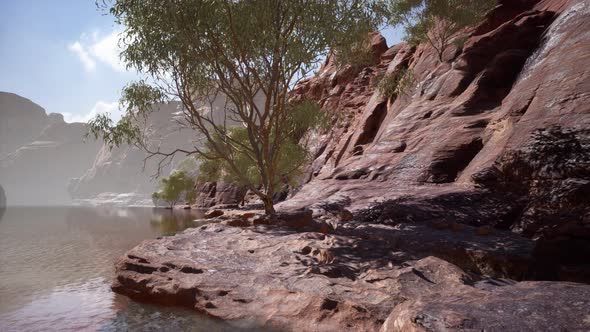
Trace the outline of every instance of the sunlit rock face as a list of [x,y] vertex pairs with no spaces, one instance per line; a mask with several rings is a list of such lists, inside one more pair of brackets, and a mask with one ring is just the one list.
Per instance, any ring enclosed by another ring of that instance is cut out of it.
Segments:
[[[338,68],[330,57],[316,76],[298,85],[292,98],[317,100],[334,118],[334,126],[318,143],[315,159],[309,169],[307,182],[293,198],[282,204],[282,208],[338,203],[358,210],[378,202],[415,197],[421,209],[394,210],[382,205],[378,209],[389,211],[398,219],[411,220],[414,214],[434,218],[432,211],[458,211],[463,203],[478,210],[478,216],[461,216],[461,221],[476,225],[486,223],[497,228],[510,230],[540,239],[538,253],[558,265],[581,264],[590,253],[590,159],[590,61],[590,8],[585,1],[526,1],[502,1],[485,22],[471,31],[462,48],[449,47],[441,64],[432,49],[424,44],[414,47],[402,43],[386,50],[379,46],[384,42],[380,36],[374,35],[373,51],[380,56],[378,62],[355,73],[348,68]],[[409,69],[413,74],[413,84],[397,98],[381,95],[374,87],[380,75],[394,73]],[[546,277],[559,278],[580,276],[581,271],[573,272],[562,266],[560,272],[549,273]],[[485,202],[497,202],[493,207]]]

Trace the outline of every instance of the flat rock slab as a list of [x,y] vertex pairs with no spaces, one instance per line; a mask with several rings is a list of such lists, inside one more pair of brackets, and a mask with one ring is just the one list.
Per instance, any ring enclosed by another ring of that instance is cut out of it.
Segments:
[[[466,272],[445,260],[428,255],[436,254],[435,248],[471,248],[487,254],[478,256],[518,257],[523,254],[522,241],[513,252],[494,241],[501,235],[481,237],[466,229],[464,233],[415,227],[404,231],[403,227],[374,226],[357,229],[343,229],[340,235],[326,235],[312,232],[300,233],[276,226],[234,227],[218,224],[208,224],[174,236],[145,241],[131,250],[117,262],[113,290],[139,300],[192,307],[199,312],[228,321],[237,328],[263,328],[272,330],[331,331],[425,330],[459,329],[463,326],[497,326],[504,319],[507,326],[534,326],[543,329],[547,316],[553,319],[555,326],[590,329],[590,321],[585,317],[590,311],[590,285],[554,282],[532,283],[499,282],[492,278],[488,284],[475,274]],[[520,304],[527,309],[527,325],[510,325]],[[486,306],[496,311],[487,318]],[[428,232],[436,232],[438,236],[424,237]],[[459,318],[466,319],[464,325],[457,324]],[[481,300],[481,306],[469,305]],[[514,295],[518,303],[509,302]],[[564,306],[565,302],[573,304],[571,308]],[[430,243],[435,237],[443,240]],[[422,236],[422,246],[416,236]]]

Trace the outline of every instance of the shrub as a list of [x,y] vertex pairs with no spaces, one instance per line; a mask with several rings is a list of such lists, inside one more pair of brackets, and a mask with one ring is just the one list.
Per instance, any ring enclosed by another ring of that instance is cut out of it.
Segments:
[[376,87],[383,96],[394,99],[400,96],[408,93],[412,86],[414,82],[414,78],[413,71],[409,69],[402,69],[389,75],[384,75],[378,82]]

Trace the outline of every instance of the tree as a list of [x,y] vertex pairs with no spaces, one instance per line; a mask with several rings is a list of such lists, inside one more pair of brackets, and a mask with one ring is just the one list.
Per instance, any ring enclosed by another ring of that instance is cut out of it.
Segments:
[[[272,188],[281,188],[288,184],[294,184],[293,182],[301,173],[302,167],[309,162],[310,156],[307,147],[310,136],[306,135],[311,128],[321,129],[326,127],[327,121],[317,104],[307,101],[288,106],[293,107],[289,112],[284,124],[283,140],[277,158],[277,162],[274,167],[277,176],[273,177]],[[201,162],[199,169],[198,181],[203,182],[220,180],[244,186],[252,185],[258,187],[263,186],[264,184],[256,163],[246,154],[239,150],[235,150],[223,141],[223,137],[216,136],[213,142],[207,142],[203,153],[199,158]],[[248,133],[246,128],[242,127],[229,128],[229,135],[233,140],[244,146],[248,141]],[[223,156],[231,155],[231,159],[241,172],[237,174]],[[221,150],[213,148],[213,144],[217,145]]]
[[[344,61],[354,46],[365,43],[369,32],[376,29],[381,21],[378,0],[256,0],[244,1],[222,0],[183,0],[171,1],[149,0],[117,0],[109,8],[110,12],[125,29],[120,43],[123,48],[122,57],[129,67],[147,75],[148,79],[130,84],[123,90],[121,102],[127,114],[116,125],[102,114],[89,121],[90,133],[103,139],[112,146],[130,142],[144,148],[149,154],[169,158],[176,153],[195,154],[202,160],[221,163],[218,169],[238,182],[243,184],[262,199],[266,213],[274,213],[272,197],[278,183],[291,173],[284,165],[306,148],[304,142],[293,140],[303,136],[295,130],[310,130],[316,124],[304,121],[308,126],[293,126],[295,118],[304,113],[297,113],[297,106],[289,103],[289,92],[299,80],[311,73],[332,49]],[[145,136],[139,123],[153,111],[150,105],[171,99],[180,100],[183,105],[183,122],[198,133],[205,143],[190,150],[161,151],[144,141]],[[227,97],[227,103],[220,109],[213,108],[214,100],[220,96]],[[301,162],[292,163],[300,168]]]
[[157,199],[161,199],[167,202],[172,209],[183,196],[189,203],[194,199],[196,194],[194,189],[195,183],[194,179],[186,175],[186,173],[182,171],[176,171],[171,173],[169,177],[160,179],[161,186],[160,190],[152,194],[152,198]]
[[449,47],[460,31],[481,21],[487,12],[496,6],[496,0],[388,0],[389,23],[395,26],[404,26],[406,34],[405,38],[409,43],[415,45],[425,41],[431,45],[437,53],[439,61],[443,61],[444,51]]

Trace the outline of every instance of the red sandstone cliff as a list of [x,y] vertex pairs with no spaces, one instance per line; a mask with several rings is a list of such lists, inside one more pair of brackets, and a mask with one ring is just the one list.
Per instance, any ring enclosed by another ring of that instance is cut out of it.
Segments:
[[[338,68],[330,57],[317,75],[297,86],[293,98],[317,100],[334,118],[334,129],[322,137],[307,183],[284,207],[338,203],[353,209],[364,208],[371,204],[410,196],[420,207],[403,213],[403,203],[378,204],[380,220],[391,219],[395,222],[411,219],[449,219],[476,225],[488,224],[546,240],[553,247],[563,246],[561,255],[581,261],[590,256],[590,83],[590,7],[586,1],[503,1],[482,24],[470,31],[462,49],[454,47],[445,53],[445,61],[441,64],[428,44],[413,48],[403,43],[387,49],[384,38],[374,34],[372,46],[378,62],[355,73],[348,67]],[[405,94],[389,99],[374,89],[376,77],[406,69],[414,73],[413,85]]]

